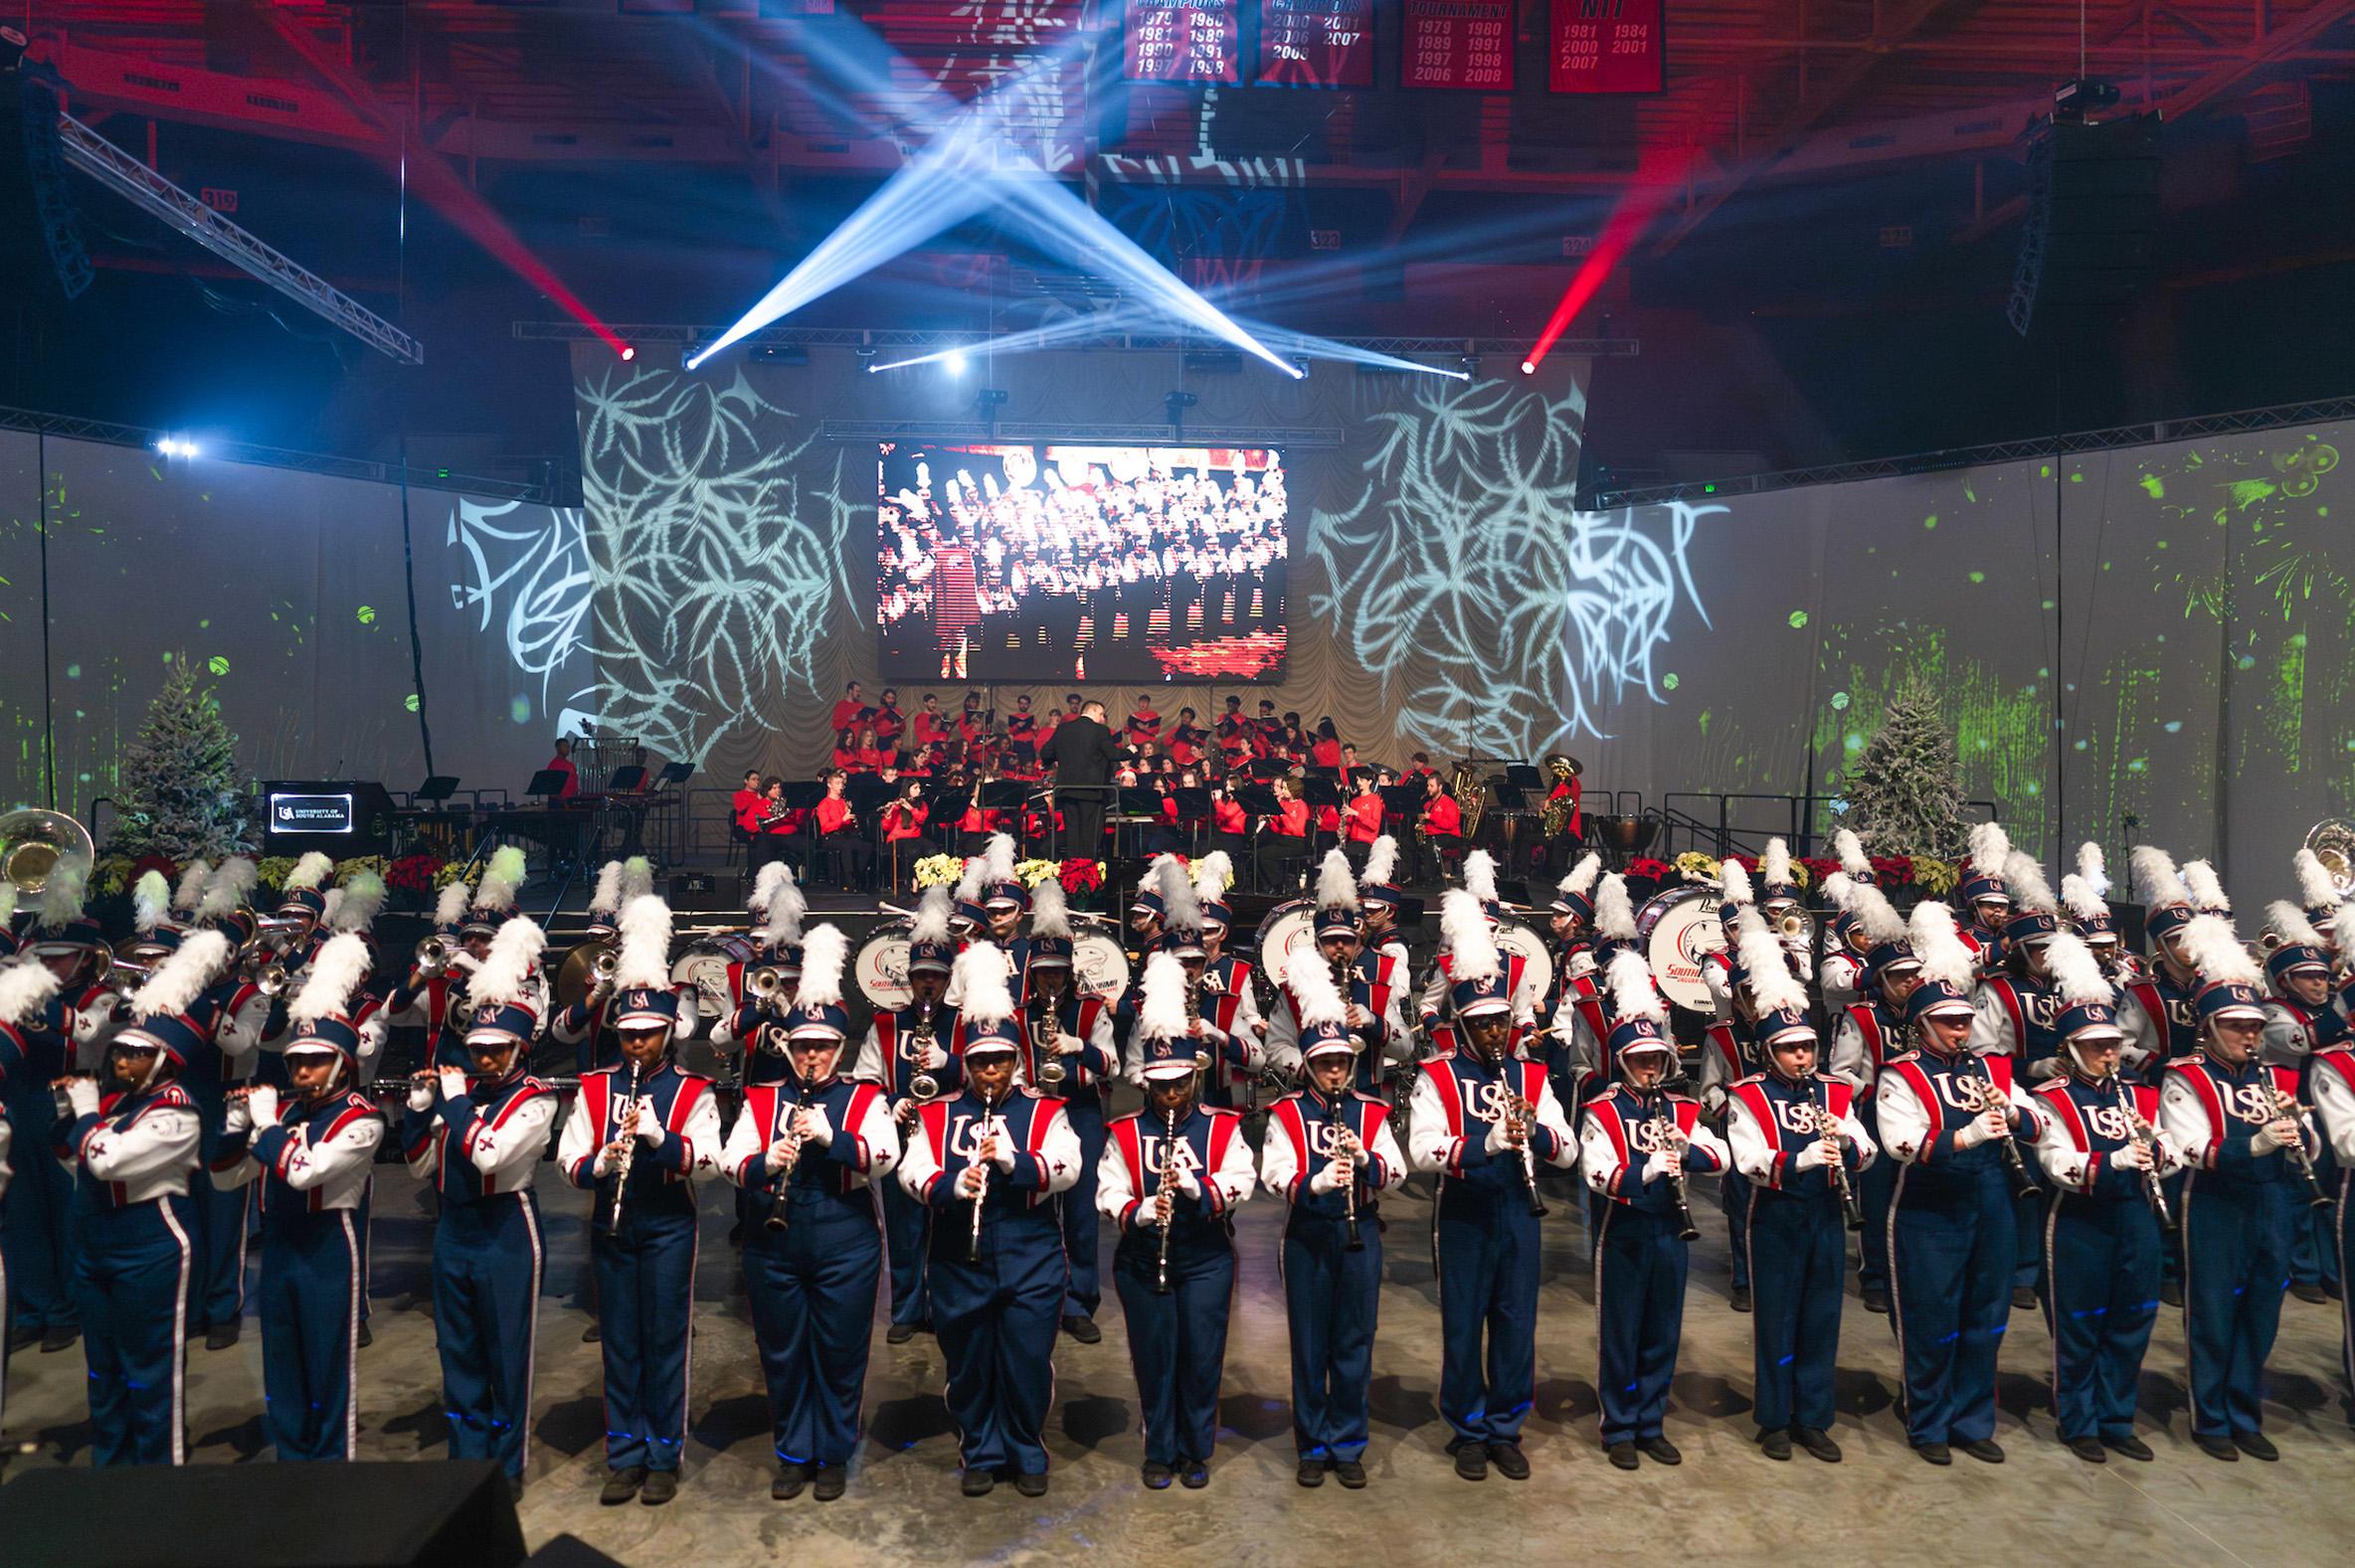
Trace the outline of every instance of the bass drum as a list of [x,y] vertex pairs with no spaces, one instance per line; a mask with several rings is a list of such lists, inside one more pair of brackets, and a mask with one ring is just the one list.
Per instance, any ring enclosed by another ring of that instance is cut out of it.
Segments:
[[1081,994],[1102,999],[1107,1005],[1117,1004],[1131,982],[1130,965],[1115,929],[1105,922],[1087,921],[1074,928],[1074,984]]
[[910,935],[914,924],[913,919],[901,918],[879,922],[853,958],[853,970],[857,986],[877,1010],[896,1010],[908,1006],[914,997],[909,981]]
[[1706,1015],[1715,1009],[1702,969],[1705,956],[1725,949],[1726,943],[1718,912],[1721,896],[1717,888],[1697,885],[1675,889],[1652,898],[1637,914],[1636,925],[1646,956],[1662,992],[1675,1005]]
[[1307,899],[1297,899],[1278,904],[1262,919],[1257,936],[1257,969],[1272,989],[1280,990],[1292,952],[1315,949],[1315,905]]
[[671,976],[673,986],[693,986],[702,1018],[727,1017],[737,1005],[729,983],[728,968],[731,963],[749,963],[757,958],[758,948],[748,936],[730,934],[698,940],[672,963]]
[[[1525,960],[1526,983],[1540,1000],[1549,993],[1553,976],[1553,958],[1543,934],[1532,927],[1509,917],[1499,921],[1495,931],[1495,939],[1501,952],[1519,956]],[[1550,1021],[1540,1017],[1540,1026]]]

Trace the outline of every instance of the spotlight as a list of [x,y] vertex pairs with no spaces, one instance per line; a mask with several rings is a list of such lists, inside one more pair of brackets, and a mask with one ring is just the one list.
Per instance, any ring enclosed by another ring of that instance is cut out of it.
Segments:
[[634,346],[624,344],[620,350],[620,358],[625,362],[633,362],[637,354]]
[[1535,375],[1536,366],[1534,362],[1525,359],[1520,366],[1520,371],[1524,376]]
[[168,458],[193,458],[199,455],[199,446],[193,441],[166,436],[157,440],[156,447],[158,452]]
[[943,357],[944,368],[951,377],[961,377],[967,369],[967,358],[963,350],[952,350]]

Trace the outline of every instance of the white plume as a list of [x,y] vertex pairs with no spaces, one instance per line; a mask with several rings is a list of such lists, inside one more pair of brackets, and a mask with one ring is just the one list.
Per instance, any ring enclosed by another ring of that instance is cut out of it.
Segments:
[[1973,869],[1987,876],[1999,879],[2003,877],[2012,848],[2008,835],[1999,823],[1991,821],[1972,825],[1968,832],[1969,860]]
[[2000,873],[2016,906],[2032,911],[2058,914],[2058,903],[2040,864],[2027,854],[2015,850],[2007,859]]
[[1804,1012],[1808,1004],[1806,989],[1792,972],[1783,946],[1755,909],[1744,908],[1736,919],[1736,953],[1755,1006],[1761,1011],[1790,1009]]
[[2285,945],[2303,945],[2327,950],[2327,945],[2298,905],[2287,900],[2275,900],[2268,905],[2267,914],[2270,927]]
[[1855,881],[1870,881],[1873,876],[1871,862],[1857,833],[1843,826],[1834,832],[1835,853],[1844,871]]
[[994,887],[1014,881],[1015,849],[1012,837],[1006,833],[993,833],[986,842],[984,856],[984,880],[987,887]]
[[[774,888],[767,905],[765,922],[761,936],[762,943],[773,949],[780,949],[800,943],[803,939],[803,925],[808,912],[807,896],[789,872]],[[943,889],[944,904],[948,896]]]
[[2331,930],[2336,950],[2341,955],[2355,955],[2355,901],[2340,906],[2331,917]]
[[956,958],[951,982],[961,995],[960,1014],[968,1023],[995,1024],[1012,1016],[1014,1011],[1004,955],[1000,949],[989,942],[976,942]]
[[184,913],[192,913],[201,901],[208,881],[212,874],[211,864],[203,858],[197,858],[183,870],[172,899],[172,907]]
[[1165,907],[1162,923],[1167,929],[1198,933],[1202,924],[1199,901],[1183,867],[1173,856],[1163,860],[1162,893]]
[[373,871],[362,870],[353,874],[341,891],[344,898],[330,919],[331,929],[340,932],[362,932],[368,929],[387,903],[389,891],[382,877]]
[[1224,850],[1213,850],[1193,863],[1193,880],[1197,896],[1205,902],[1222,899],[1232,879],[1232,859]]
[[321,926],[330,931],[339,929],[336,924],[345,899],[344,889],[339,887],[328,889],[322,899],[322,906],[318,919]]
[[1747,871],[1736,861],[1729,856],[1721,862],[1721,895],[1722,904],[1746,907],[1753,902],[1753,890]]
[[984,902],[984,883],[986,868],[984,857],[976,856],[965,859],[963,871],[955,888],[955,901],[964,904],[980,904]]
[[2076,920],[2090,921],[2102,918],[2107,914],[2107,906],[2093,885],[2078,874],[2064,876],[2061,886],[2061,898],[2070,915]]
[[235,856],[223,862],[213,873],[198,906],[197,915],[200,920],[221,920],[240,909],[259,882],[259,871],[256,862],[243,856]]
[[1345,852],[1337,847],[1327,852],[1321,864],[1316,889],[1316,907],[1320,909],[1358,909],[1359,904],[1356,881]]
[[506,845],[494,851],[477,887],[471,908],[504,913],[515,908],[516,894],[526,875],[524,851],[517,846]]
[[1615,1019],[1643,1017],[1664,1023],[1668,1016],[1667,1006],[1658,989],[1648,962],[1637,953],[1624,949],[1613,956],[1605,975],[1612,991],[1612,1014]]
[[453,927],[463,920],[472,891],[463,881],[453,881],[442,889],[438,896],[434,921],[438,928]]
[[2215,915],[2201,914],[2193,917],[2184,927],[2184,945],[2195,968],[2206,983],[2236,982],[2254,987],[2262,985],[2262,974],[2228,922]]
[[536,1001],[536,989],[529,983],[532,970],[546,945],[545,931],[527,917],[505,921],[495,933],[488,955],[466,982],[466,1000],[468,1007],[501,1006],[528,998]]
[[2044,956],[2063,1005],[2072,1006],[2093,1003],[2112,1005],[2115,994],[2090,950],[2077,934],[2064,931],[2054,936],[2044,949]]
[[1488,920],[1477,896],[1464,889],[1448,889],[1441,897],[1441,945],[1450,954],[1449,982],[1495,978],[1503,972],[1503,965]]
[[1385,833],[1378,836],[1369,847],[1363,877],[1364,884],[1390,886],[1395,870],[1399,848],[1393,835]]
[[663,900],[649,895],[634,899],[622,909],[618,924],[619,944],[613,984],[616,990],[638,988],[665,989],[671,984],[669,953],[673,922],[671,910]]
[[1140,895],[1150,892],[1162,892],[1168,884],[1169,874],[1177,861],[1174,855],[1166,853],[1154,856],[1147,864],[1138,885]]
[[[950,924],[952,909],[952,898],[947,884],[937,884],[926,889],[920,899],[910,933],[910,943],[946,944],[950,939]],[[1038,906],[1034,906],[1033,931],[1037,930],[1037,907],[1043,906],[1043,898]]]
[[12,883],[0,882],[0,932],[4,932],[12,926],[18,905],[18,891]]
[[184,1014],[229,965],[232,953],[229,937],[219,931],[203,931],[191,934],[159,966],[129,999],[130,1011],[139,1018]]
[[2088,840],[2081,843],[2077,852],[2077,873],[2095,897],[2105,897],[2111,889],[2111,883],[2107,873],[2102,850],[2096,842]]
[[1625,877],[1617,872],[1601,877],[1597,889],[1595,903],[1595,929],[1601,937],[1622,942],[1636,942],[1638,938],[1635,914]]
[[1331,965],[1313,944],[1303,944],[1294,950],[1286,965],[1284,981],[1298,1004],[1299,1018],[1304,1030],[1322,1024],[1340,1024],[1346,1020],[1346,1003],[1332,975]]
[[50,872],[42,893],[42,904],[35,928],[45,931],[59,931],[84,915],[88,872],[86,867],[76,864],[60,864]]
[[1778,835],[1768,839],[1760,864],[1761,879],[1768,887],[1793,885],[1791,859],[1786,841]]
[[756,915],[765,915],[777,890],[790,877],[790,867],[781,859],[764,865],[757,877],[747,903],[747,910]]
[[333,869],[333,859],[321,851],[309,851],[300,856],[281,885],[281,892],[288,893],[321,887]]
[[1599,855],[1589,852],[1576,863],[1557,885],[1557,892],[1565,896],[1588,896],[1596,884],[1601,864]]
[[1044,879],[1034,893],[1029,922],[1032,937],[1069,939],[1071,935],[1067,899],[1059,881],[1052,877]]
[[804,948],[803,970],[795,992],[796,1005],[809,1007],[840,1005],[843,997],[842,982],[849,951],[847,937],[832,924],[821,924],[810,930]]
[[0,1025],[14,1029],[21,1028],[44,1010],[59,988],[59,979],[45,963],[21,962],[0,967]]
[[1823,896],[1832,907],[1845,913],[1851,911],[1856,884],[1846,872],[1835,872],[1825,878],[1822,887]]
[[2129,860],[2132,883],[2143,903],[2151,909],[2190,903],[2190,895],[2173,860],[2165,851],[2154,846],[2144,845],[2132,849]]
[[2181,874],[2185,886],[2190,891],[2195,908],[2203,913],[2221,915],[2230,914],[2231,904],[2212,865],[2206,859],[2183,863]]
[[1907,935],[1906,923],[1886,895],[1878,887],[1859,882],[1852,884],[1851,910],[1870,943],[1876,946],[1904,941]]
[[162,924],[169,912],[171,886],[159,870],[150,870],[141,874],[134,887],[132,895],[135,928],[141,935],[150,935]]
[[1185,997],[1188,982],[1182,963],[1171,953],[1155,953],[1148,960],[1143,979],[1138,1026],[1148,1037],[1160,1039],[1177,1039],[1188,1032]]
[[1975,981],[1975,960],[1969,948],[1961,940],[1952,911],[1943,903],[1925,900],[1913,908],[1908,929],[1911,948],[1919,960],[1924,981],[1941,981],[1967,996]]
[[2293,865],[2305,907],[2316,910],[2335,908],[2340,901],[2336,884],[2327,870],[2310,849],[2301,848],[2293,858]]
[[347,932],[331,938],[303,968],[303,983],[287,1007],[288,1016],[294,1023],[306,1023],[346,1013],[355,992],[366,976],[371,960],[366,942],[355,933]]
[[[588,905],[588,914],[613,916],[621,908],[621,863],[619,859],[608,861],[602,866]],[[763,873],[764,881],[769,868],[765,867]]]
[[622,901],[625,905],[631,899],[651,894],[653,886],[653,872],[649,861],[644,855],[628,857],[623,866],[621,887]]
[[1464,891],[1483,903],[1497,902],[1496,865],[1493,855],[1484,850],[1473,850],[1463,857],[1461,872]]

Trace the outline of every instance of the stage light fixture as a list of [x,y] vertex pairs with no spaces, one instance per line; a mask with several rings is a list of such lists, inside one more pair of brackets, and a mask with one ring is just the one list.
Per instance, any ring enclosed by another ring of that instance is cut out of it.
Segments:
[[1526,376],[1534,375],[1536,368],[1535,362],[1524,360],[1520,366],[1521,373]]
[[196,442],[166,436],[156,442],[156,451],[168,458],[196,458],[201,452]]
[[961,349],[953,349],[944,355],[942,361],[945,370],[952,378],[961,377],[968,367],[967,356]]
[[620,357],[625,363],[634,361],[637,353],[634,346],[626,344],[620,350]]

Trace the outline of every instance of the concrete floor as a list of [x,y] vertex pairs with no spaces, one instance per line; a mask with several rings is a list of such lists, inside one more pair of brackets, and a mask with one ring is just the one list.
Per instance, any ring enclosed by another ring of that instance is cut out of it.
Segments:
[[[549,1190],[550,1266],[541,1321],[531,1481],[520,1514],[533,1544],[569,1531],[629,1564],[849,1563],[1061,1560],[1083,1550],[1105,1563],[1339,1561],[1397,1551],[1397,1563],[1468,1554],[1491,1560],[1756,1563],[1889,1561],[2281,1565],[2344,1560],[2355,1511],[2337,1306],[2286,1302],[2265,1419],[2283,1462],[2219,1465],[2189,1444],[2180,1315],[2167,1311],[2143,1374],[2143,1433],[2159,1452],[2155,1464],[2085,1466],[2057,1445],[2045,1399],[2050,1340],[2036,1312],[2014,1312],[2000,1382],[2007,1464],[1931,1470],[1908,1453],[1892,1410],[1896,1350],[1887,1323],[1849,1298],[1841,1358],[1842,1466],[1767,1462],[1752,1445],[1748,1319],[1727,1309],[1724,1229],[1704,1182],[1682,1360],[1669,1427],[1688,1462],[1626,1475],[1607,1467],[1596,1444],[1592,1298],[1576,1201],[1565,1185],[1552,1202],[1529,1482],[1456,1480],[1435,1406],[1438,1326],[1425,1202],[1393,1201],[1374,1385],[1370,1488],[1302,1490],[1293,1482],[1286,1339],[1275,1258],[1283,1205],[1261,1196],[1240,1213],[1242,1273],[1210,1488],[1147,1493],[1137,1483],[1136,1404],[1117,1302],[1107,1299],[1100,1345],[1057,1344],[1052,1492],[1030,1501],[1003,1484],[986,1500],[958,1496],[955,1446],[939,1396],[942,1364],[931,1339],[888,1348],[878,1327],[866,1391],[867,1440],[844,1500],[772,1503],[765,1404],[726,1234],[729,1189],[707,1189],[686,1486],[668,1508],[597,1506],[602,1467],[598,1350],[580,1341],[586,1194]],[[444,1439],[430,1316],[393,1301],[424,1282],[428,1235],[405,1173],[380,1170],[373,1346],[362,1353],[361,1451],[370,1459],[439,1456]],[[10,1468],[87,1462],[80,1350],[13,1357],[7,1411]],[[247,1463],[262,1451],[259,1332],[251,1320],[238,1348],[190,1353],[189,1394],[196,1463]]]

